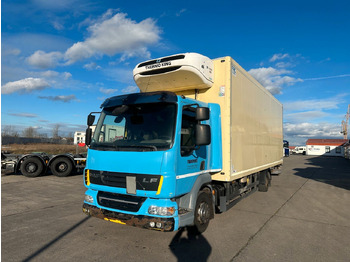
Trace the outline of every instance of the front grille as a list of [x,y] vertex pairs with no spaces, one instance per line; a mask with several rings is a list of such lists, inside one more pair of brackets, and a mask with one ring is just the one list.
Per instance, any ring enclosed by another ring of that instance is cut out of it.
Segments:
[[114,174],[110,172],[103,172],[101,175],[101,182],[105,185],[111,186],[115,187],[126,188],[126,174]]
[[99,192],[97,196],[99,206],[103,206],[109,208],[121,210],[125,211],[136,212],[139,210],[143,203],[146,199],[147,198],[143,197],[134,196],[117,194],[113,193],[103,192]]
[[103,185],[121,188],[126,188],[126,177],[130,176],[132,177],[136,177],[136,190],[157,191],[158,188],[161,176],[160,175],[142,174],[121,173],[105,171],[89,170],[90,183],[99,185]]
[[149,65],[171,61],[182,59],[186,58],[185,57],[185,55],[177,55],[173,56],[167,57],[161,59],[157,59],[141,63],[142,64],[139,64],[138,68]]

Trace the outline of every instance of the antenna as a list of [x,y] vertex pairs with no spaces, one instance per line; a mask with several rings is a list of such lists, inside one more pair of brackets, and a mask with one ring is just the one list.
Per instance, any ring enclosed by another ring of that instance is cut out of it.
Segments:
[[341,132],[339,133],[343,134],[343,138],[346,139],[347,139],[348,130],[348,126],[350,115],[350,105],[349,103],[347,112],[345,116],[345,120],[342,121],[341,126]]

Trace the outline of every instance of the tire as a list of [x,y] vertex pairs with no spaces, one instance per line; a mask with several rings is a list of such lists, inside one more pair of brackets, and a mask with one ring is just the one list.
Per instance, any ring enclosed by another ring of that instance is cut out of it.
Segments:
[[268,178],[272,176],[269,176],[268,171],[264,170],[259,173],[259,181],[258,190],[262,192],[267,192],[268,190],[269,184],[271,183],[271,179]]
[[197,198],[194,214],[194,226],[190,228],[191,233],[193,233],[197,235],[203,233],[207,228],[209,224],[209,222],[213,215],[213,207],[212,197],[210,193],[204,191],[200,191]]
[[268,187],[272,186],[271,185],[272,178],[271,174],[269,170],[266,171],[267,175],[268,183]]
[[22,162],[20,166],[20,170],[23,175],[27,177],[35,177],[39,176],[43,172],[44,166],[44,165],[40,159],[36,157],[31,157],[27,158]]
[[58,157],[53,161],[51,165],[50,164],[52,174],[58,177],[65,177],[71,174],[71,173],[73,169],[73,165],[69,158],[63,157]]

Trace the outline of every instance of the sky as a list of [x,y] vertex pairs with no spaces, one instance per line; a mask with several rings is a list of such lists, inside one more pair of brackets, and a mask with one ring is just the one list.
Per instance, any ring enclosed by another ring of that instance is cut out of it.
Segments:
[[1,130],[21,133],[28,127],[32,127],[39,133],[51,136],[54,129],[59,125],[59,134],[63,136],[86,129],[86,118],[89,113],[99,111],[101,103],[108,97],[139,91],[133,80],[132,71],[136,64],[146,60],[186,52],[196,52],[213,59],[230,55],[263,85],[284,105],[284,137],[292,145],[304,145],[308,138],[341,138],[341,124],[350,103],[350,1],[321,1],[306,0],[282,1],[205,1],[166,1],[150,0],[146,1],[36,0],[2,0],[1,5]]

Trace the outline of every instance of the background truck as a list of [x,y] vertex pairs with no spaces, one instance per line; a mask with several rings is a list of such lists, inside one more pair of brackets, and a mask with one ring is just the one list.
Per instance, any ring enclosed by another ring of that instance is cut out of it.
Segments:
[[287,140],[283,140],[283,155],[284,157],[288,157],[290,155],[289,142]]
[[[134,80],[140,89],[140,93],[111,97],[101,105],[102,111],[92,138],[89,126],[86,132],[86,143],[90,145],[84,175],[87,189],[83,206],[83,213],[117,223],[162,231],[173,231],[183,227],[189,227],[197,233],[204,232],[215,213],[226,211],[241,199],[257,190],[267,191],[271,180],[271,174],[278,173],[283,160],[282,105],[263,87],[229,56],[212,60],[197,53],[185,53],[139,63],[134,70]],[[111,139],[109,128],[123,130],[123,135]],[[90,114],[87,122],[90,127],[94,122],[94,115]]]
[[69,175],[75,172],[81,172],[85,167],[86,158],[86,154],[71,154],[69,153],[65,154],[51,155],[44,153],[36,153],[20,155],[9,154],[5,154],[1,153],[1,166],[2,172],[11,173],[20,173],[27,177],[36,177],[45,174],[49,171],[54,175],[60,177],[64,177]]

